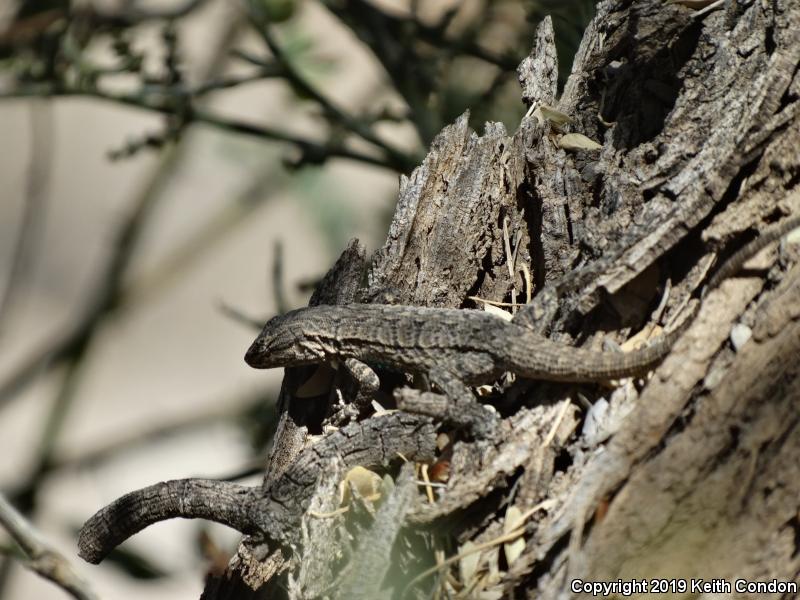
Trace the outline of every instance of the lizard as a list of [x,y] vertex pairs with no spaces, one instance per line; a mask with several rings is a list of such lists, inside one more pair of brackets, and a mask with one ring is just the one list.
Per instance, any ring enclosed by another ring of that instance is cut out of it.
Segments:
[[[641,375],[651,370],[660,362],[691,323],[699,310],[698,301],[688,316],[676,327],[642,348],[627,352],[600,352],[555,342],[512,320],[506,321],[485,311],[377,304],[322,305],[294,310],[270,319],[247,351],[245,361],[254,368],[288,367],[327,362],[341,362],[355,378],[367,382],[368,389],[377,389],[378,377],[366,363],[380,364],[404,371],[424,374],[450,404],[446,417],[456,424],[470,426],[476,436],[487,435],[492,429],[490,415],[475,399],[468,386],[492,382],[505,372],[511,372],[522,378],[567,382],[592,382]],[[800,215],[795,215],[771,227],[731,256],[710,278],[703,295],[740,269],[745,262],[760,250],[800,226]],[[401,393],[396,395],[399,401],[409,396]]]

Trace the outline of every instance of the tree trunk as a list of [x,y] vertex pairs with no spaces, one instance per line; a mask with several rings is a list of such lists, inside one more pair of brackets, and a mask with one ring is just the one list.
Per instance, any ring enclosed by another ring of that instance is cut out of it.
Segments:
[[[527,116],[511,137],[500,124],[487,123],[482,137],[470,131],[466,114],[439,134],[423,164],[401,182],[396,212],[384,247],[368,262],[355,243],[343,255],[311,303],[373,302],[484,309],[482,299],[525,307],[529,326],[563,343],[601,350],[603,341],[658,335],[658,323],[671,323],[697,298],[711,266],[787,213],[800,213],[800,4],[795,0],[732,0],[708,12],[657,0],[601,2],[583,40],[561,98],[556,102],[556,59],[551,23],[541,23],[533,52],[519,68],[524,102],[547,107]],[[488,398],[503,417],[503,436],[492,443],[455,437],[446,487],[434,504],[387,502],[355,541],[324,519],[304,517],[305,543],[283,551],[245,541],[227,574],[210,577],[204,598],[270,598],[287,587],[290,598],[345,597],[329,588],[337,542],[353,546],[344,580],[350,597],[375,597],[352,583],[365,575],[358,563],[382,573],[409,563],[413,538],[450,556],[498,538],[513,515],[530,512],[520,542],[487,543],[485,551],[454,561],[450,583],[441,578],[445,566],[408,594],[422,598],[439,586],[468,589],[463,597],[553,598],[575,596],[574,582],[663,580],[668,596],[699,595],[698,580],[734,585],[734,580],[800,582],[800,268],[796,244],[760,257],[760,262],[704,297],[698,317],[651,376],[604,386],[502,380]],[[304,453],[308,435],[322,433],[324,422],[340,425],[370,412],[343,371],[328,371],[321,393],[298,393],[313,369],[288,369],[281,396],[282,421],[263,486],[267,491]],[[346,465],[333,459],[336,467],[322,476],[314,498],[324,505]],[[571,149],[566,132],[579,133],[602,144],[599,150]],[[381,373],[393,386],[409,385],[399,374]],[[413,535],[391,529],[397,520],[412,524]],[[356,401],[330,408],[332,396]],[[391,498],[405,490],[401,477]]]

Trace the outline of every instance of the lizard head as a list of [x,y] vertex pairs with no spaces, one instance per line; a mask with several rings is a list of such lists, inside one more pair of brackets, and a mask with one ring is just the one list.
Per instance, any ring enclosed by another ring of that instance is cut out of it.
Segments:
[[318,330],[316,326],[320,316],[310,309],[299,309],[272,318],[267,322],[262,331],[246,352],[245,362],[253,368],[268,368],[305,365],[322,362],[331,354],[331,350],[315,334]]

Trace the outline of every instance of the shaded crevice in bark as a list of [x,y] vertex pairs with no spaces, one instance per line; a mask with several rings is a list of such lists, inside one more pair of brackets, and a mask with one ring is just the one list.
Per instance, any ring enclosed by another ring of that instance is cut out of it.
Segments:
[[[701,22],[688,18],[672,36],[667,38],[664,46],[651,55],[641,56],[631,49],[617,54],[618,65],[612,62],[604,71],[600,80],[596,83],[598,90],[604,90],[603,119],[614,124],[613,145],[620,150],[630,150],[655,139],[662,131],[666,121],[680,95],[684,79],[679,75],[693,55],[701,38],[703,27]],[[634,22],[631,34],[635,39],[637,28]],[[603,79],[611,81],[610,85],[604,83]],[[659,36],[663,44],[665,37]],[[641,18],[650,18],[646,14]]]

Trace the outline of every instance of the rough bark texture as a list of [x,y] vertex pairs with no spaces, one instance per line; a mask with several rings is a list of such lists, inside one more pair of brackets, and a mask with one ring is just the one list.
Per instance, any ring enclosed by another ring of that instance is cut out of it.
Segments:
[[[370,590],[368,597],[380,597],[375,581],[345,580],[336,589],[319,583],[343,564],[345,574],[365,560],[390,581],[407,569],[423,570],[412,559],[438,548],[450,555],[501,536],[511,506],[523,514],[536,507],[525,523],[520,555],[501,554],[502,544],[488,545],[471,570],[456,562],[450,583],[432,576],[417,588],[389,587],[394,596],[430,597],[437,586],[465,586],[465,597],[569,598],[572,579],[710,578],[798,581],[800,577],[800,417],[800,270],[795,249],[788,245],[777,262],[773,253],[745,277],[730,280],[705,298],[698,318],[650,378],[607,386],[501,380],[486,393],[503,417],[503,435],[488,441],[470,441],[452,433],[444,450],[450,469],[446,489],[438,490],[435,504],[416,500],[403,476],[377,513],[365,502],[351,505],[365,522],[345,525],[341,514],[323,522],[296,511],[336,509],[330,498],[344,467],[318,470],[301,482],[285,476],[308,458],[309,435],[368,416],[372,409],[342,368],[288,369],[281,396],[281,423],[261,494],[273,499],[280,481],[303,487],[302,502],[286,497],[283,509],[302,521],[303,541],[245,540],[226,575],[209,579],[204,599],[334,596],[344,590]],[[491,122],[480,136],[470,130],[466,114],[439,134],[423,164],[401,183],[395,216],[384,247],[368,262],[356,243],[346,250],[311,303],[375,302],[440,307],[483,308],[473,297],[519,305],[530,327],[560,341],[590,348],[672,320],[700,290],[711,265],[783,215],[800,211],[800,4],[794,0],[727,2],[720,9],[698,17],[693,9],[656,0],[601,2],[585,37],[560,100],[556,101],[555,49],[550,21],[541,24],[534,50],[519,71],[525,102],[549,105],[573,119],[566,129],[601,142],[601,151],[564,151],[556,125],[528,115],[513,135]],[[393,388],[413,384],[407,375],[381,371],[379,401],[389,407]],[[394,524],[404,518],[412,531],[404,536]]]

